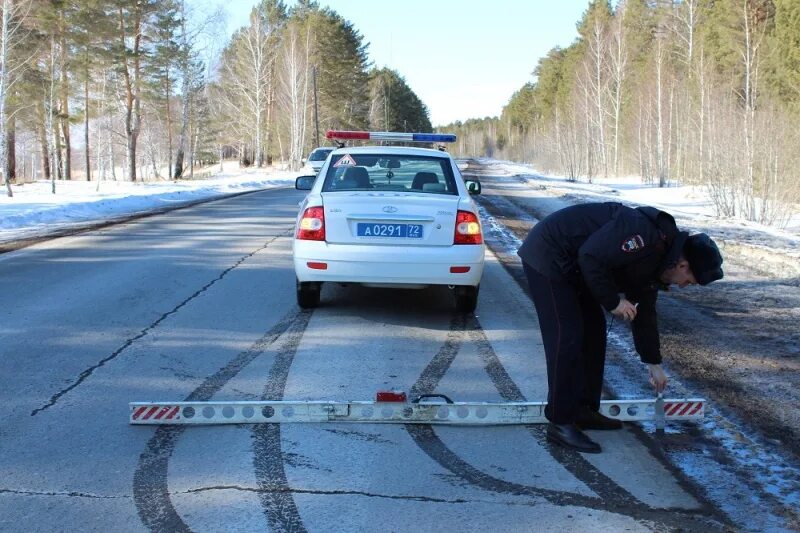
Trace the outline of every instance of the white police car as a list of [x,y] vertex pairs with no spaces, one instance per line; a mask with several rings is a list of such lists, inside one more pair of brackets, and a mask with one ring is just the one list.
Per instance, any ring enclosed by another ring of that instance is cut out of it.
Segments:
[[[444,151],[425,148],[374,146],[340,147],[331,153],[317,176],[301,176],[296,179],[296,189],[310,191],[300,205],[293,244],[293,258],[297,281],[297,302],[303,309],[319,305],[321,285],[325,282],[358,283],[368,286],[398,288],[421,288],[435,285],[452,286],[456,308],[467,313],[475,310],[484,264],[484,245],[477,208],[469,194],[480,194],[480,182],[464,180],[452,157]],[[327,131],[326,137],[341,142],[348,140],[438,143],[455,141],[455,135],[410,133]]]

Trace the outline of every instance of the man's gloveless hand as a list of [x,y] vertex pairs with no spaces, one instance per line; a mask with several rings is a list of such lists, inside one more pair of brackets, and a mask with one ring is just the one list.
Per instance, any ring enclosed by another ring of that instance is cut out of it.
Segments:
[[665,390],[668,383],[668,377],[660,364],[648,364],[649,370],[650,382],[658,394],[662,393]]
[[612,315],[628,321],[631,321],[635,319],[637,312],[637,306],[625,298],[621,298],[619,303],[615,309],[611,311]]

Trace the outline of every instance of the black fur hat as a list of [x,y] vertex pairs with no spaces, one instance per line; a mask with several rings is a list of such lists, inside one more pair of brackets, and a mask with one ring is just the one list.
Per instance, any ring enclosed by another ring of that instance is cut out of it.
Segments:
[[723,278],[723,271],[721,267],[723,259],[715,242],[706,233],[699,233],[688,237],[685,242],[683,248],[683,255],[688,261],[693,274],[700,285],[706,285],[712,282]]

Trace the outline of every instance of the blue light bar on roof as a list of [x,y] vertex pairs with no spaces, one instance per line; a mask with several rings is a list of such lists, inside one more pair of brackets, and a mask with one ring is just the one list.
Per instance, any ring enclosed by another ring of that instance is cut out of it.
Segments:
[[330,139],[349,140],[363,140],[384,141],[407,142],[438,143],[449,143],[456,142],[456,135],[452,134],[420,133],[390,132],[373,132],[351,131],[330,130],[326,132],[326,138]]
[[449,143],[456,142],[456,135],[452,134],[414,133],[414,141],[419,142],[433,142],[431,143],[442,142]]

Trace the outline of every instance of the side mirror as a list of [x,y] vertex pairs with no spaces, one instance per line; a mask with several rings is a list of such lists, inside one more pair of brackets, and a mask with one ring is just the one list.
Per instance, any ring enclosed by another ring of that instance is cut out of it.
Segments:
[[306,175],[304,176],[300,176],[296,178],[295,185],[296,190],[311,190],[312,187],[317,176],[311,175]]
[[304,164],[308,161],[307,160],[306,158],[302,158],[301,160],[301,164],[305,165]]
[[481,194],[481,185],[479,181],[475,180],[466,180],[465,183],[468,193],[472,195],[477,195]]

